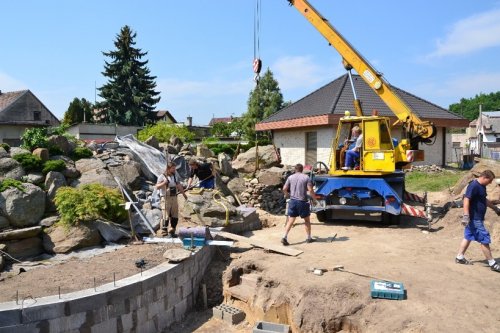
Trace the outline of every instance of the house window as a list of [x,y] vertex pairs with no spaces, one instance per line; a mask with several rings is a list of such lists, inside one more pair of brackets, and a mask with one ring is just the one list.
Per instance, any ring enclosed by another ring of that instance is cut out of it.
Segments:
[[34,120],[36,121],[40,121],[41,119],[41,111],[34,111]]

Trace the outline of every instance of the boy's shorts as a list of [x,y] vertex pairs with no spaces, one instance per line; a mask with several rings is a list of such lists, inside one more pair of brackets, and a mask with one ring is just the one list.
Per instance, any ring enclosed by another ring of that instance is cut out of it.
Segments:
[[490,244],[491,242],[490,235],[487,229],[485,228],[483,220],[473,220],[464,228],[464,239],[471,241],[476,241],[482,244]]

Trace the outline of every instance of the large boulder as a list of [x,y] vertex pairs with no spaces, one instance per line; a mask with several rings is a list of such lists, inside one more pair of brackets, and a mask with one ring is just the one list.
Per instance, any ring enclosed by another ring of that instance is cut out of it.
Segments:
[[12,156],[12,157],[19,154],[31,153],[32,152],[24,148],[18,147],[11,147],[10,150],[10,156]]
[[0,161],[0,181],[1,181],[6,178],[10,178],[14,179],[19,180],[25,175],[25,173],[24,169],[20,163],[15,160],[11,158],[5,157],[7,158],[1,158]]
[[0,230],[6,229],[10,227],[10,226],[9,222],[7,218],[3,216],[0,216]]
[[108,221],[98,219],[93,222],[94,225],[98,230],[102,238],[107,242],[116,242],[123,238],[131,238],[130,232],[126,230],[118,224]]
[[37,256],[43,253],[42,241],[40,237],[30,237],[32,238],[27,238],[19,240],[11,241],[6,242],[7,248],[7,252],[11,256],[17,259],[24,259]]
[[9,151],[8,153],[3,147],[0,147],[0,159],[3,158],[10,157]]
[[233,169],[231,163],[231,158],[228,154],[222,153],[221,152],[218,156],[218,161],[221,174],[227,176],[232,176],[233,174]]
[[56,211],[56,207],[54,203],[55,196],[58,189],[67,185],[66,179],[62,173],[54,171],[51,171],[46,175],[45,186],[47,192],[47,196],[46,207],[47,211],[52,212]]
[[257,173],[257,177],[259,184],[263,184],[269,186],[281,186],[284,181],[284,177],[288,170],[286,168],[272,167],[268,169],[265,169],[261,170]]
[[[244,173],[252,173],[256,171],[257,155],[256,151],[256,147],[252,147],[246,152],[238,155],[238,156],[232,163],[232,167],[239,172]],[[266,169],[275,166],[279,166],[279,160],[274,146],[272,145],[258,147],[258,169]]]
[[140,163],[133,161],[125,161],[120,164],[114,165],[108,165],[108,169],[114,177],[117,177],[124,186],[133,191],[141,189],[141,167]]
[[23,191],[13,187],[11,187],[0,193],[0,213],[9,220],[10,225],[17,227],[27,227],[37,225],[44,213],[45,209],[46,194],[42,189],[35,185],[28,183],[23,183],[22,185],[24,189]]
[[246,191],[245,179],[237,177],[230,180],[227,184],[227,186],[231,192],[235,195],[240,195],[244,192]]
[[31,227],[18,229],[2,232],[0,232],[0,241],[4,241],[17,240],[35,237],[39,235],[42,231],[42,227],[40,226],[33,226],[35,227]]
[[159,150],[160,150],[159,142],[157,138],[155,136],[151,136],[145,140],[144,143]]
[[214,153],[205,145],[203,144],[198,144],[196,148],[197,149],[196,156],[205,158],[214,157]]
[[43,247],[47,253],[67,253],[78,249],[100,245],[102,241],[102,239],[98,230],[95,226],[91,225],[79,224],[81,225],[70,227],[69,229],[64,226],[56,225],[45,230],[43,234]]
[[80,177],[81,173],[77,169],[74,161],[68,157],[63,155],[56,155],[49,158],[52,160],[61,160],[65,163],[66,169],[63,170],[62,173],[66,178],[74,179]]
[[71,184],[72,187],[79,187],[83,185],[95,183],[99,183],[107,187],[113,188],[117,188],[117,185],[110,171],[106,169],[106,164],[99,159],[92,158],[94,159],[84,159],[78,160],[75,164],[77,170],[81,173],[81,177],[72,181]]
[[86,172],[91,171],[98,169],[102,169],[106,167],[106,164],[99,159],[93,158],[89,158],[87,159],[81,159],[77,161],[76,160],[75,166],[78,171],[82,174]]
[[[160,223],[162,216],[162,211],[159,209],[141,209],[141,212],[147,220],[154,230],[159,230]],[[150,231],[146,224],[142,219],[140,215],[133,210],[132,216],[132,223],[135,233],[140,234],[150,234]]]
[[68,155],[73,151],[76,146],[76,144],[72,142],[69,141],[66,136],[60,135],[51,135],[47,140],[49,145],[57,148],[62,151],[64,155]]

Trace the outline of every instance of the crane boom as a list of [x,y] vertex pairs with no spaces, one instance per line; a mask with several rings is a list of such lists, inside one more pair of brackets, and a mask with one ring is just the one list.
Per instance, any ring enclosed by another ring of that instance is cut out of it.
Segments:
[[436,129],[432,122],[421,120],[411,109],[393,90],[378,71],[376,71],[362,55],[306,0],[287,0],[293,6],[324,36],[331,46],[337,50],[343,59],[343,65],[347,70],[354,69],[385,103],[396,116],[406,132],[413,146],[419,142],[430,142],[430,139],[436,135]]

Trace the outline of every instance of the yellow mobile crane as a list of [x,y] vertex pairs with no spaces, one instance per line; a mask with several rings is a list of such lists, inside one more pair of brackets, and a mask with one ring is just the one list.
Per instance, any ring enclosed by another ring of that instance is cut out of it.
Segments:
[[[315,175],[314,182],[319,203],[315,208],[319,220],[352,218],[365,220],[369,219],[397,223],[400,215],[406,213],[404,201],[405,196],[403,167],[412,162],[424,160],[424,151],[418,149],[420,143],[430,144],[436,133],[436,128],[431,122],[421,120],[384,79],[354,47],[312,6],[305,0],[287,0],[291,6],[295,7],[326,39],[341,55],[343,64],[348,73],[354,96],[354,108],[357,116],[351,116],[348,111],[339,121],[335,140],[332,145],[328,176]],[[376,115],[364,116],[360,102],[356,96],[351,74],[353,68],[360,76],[386,104],[398,119],[392,126],[401,125],[404,131],[404,137],[400,140],[392,139],[390,129],[389,118]],[[351,138],[351,131],[356,125],[362,130],[362,144],[356,168],[350,169],[340,163],[343,159],[345,141]]]

